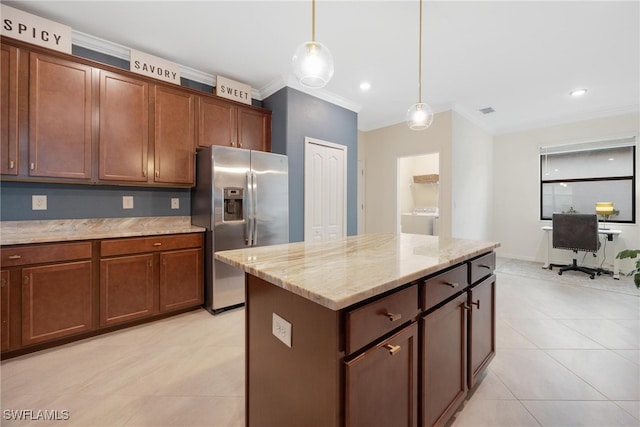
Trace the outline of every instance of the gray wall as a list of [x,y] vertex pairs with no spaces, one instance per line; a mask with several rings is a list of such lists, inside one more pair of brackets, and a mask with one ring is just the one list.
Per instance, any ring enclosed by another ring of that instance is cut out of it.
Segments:
[[[139,217],[148,216],[190,216],[190,189],[173,189],[84,185],[54,184],[11,182],[2,182],[0,189],[0,221],[27,220]],[[47,211],[31,210],[31,195],[47,195]],[[122,209],[122,196],[134,196],[134,209]],[[171,209],[171,198],[179,198],[180,209]]]
[[290,242],[304,241],[304,138],[310,137],[348,146],[347,197],[347,235],[357,235],[357,113],[291,88],[285,87],[263,101],[264,106],[272,111],[272,151],[289,155],[289,196]]

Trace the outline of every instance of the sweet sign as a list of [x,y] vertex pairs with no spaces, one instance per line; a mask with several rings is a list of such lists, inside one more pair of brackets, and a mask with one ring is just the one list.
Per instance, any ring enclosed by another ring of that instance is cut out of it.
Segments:
[[130,49],[130,71],[150,77],[158,79],[179,85],[181,84],[180,77],[180,69],[179,65],[151,55],[136,50]]
[[0,14],[2,22],[0,29],[1,35],[65,53],[72,54],[72,31],[71,27],[54,22],[22,11],[0,3]]
[[228,99],[251,105],[252,104],[251,91],[251,86],[220,76],[216,76],[216,95]]

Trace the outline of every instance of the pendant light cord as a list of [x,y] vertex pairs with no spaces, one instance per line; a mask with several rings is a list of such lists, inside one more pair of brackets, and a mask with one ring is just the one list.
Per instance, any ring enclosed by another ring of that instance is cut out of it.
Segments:
[[315,0],[312,0],[312,38],[312,42],[315,42]]
[[418,65],[419,71],[419,75],[418,90],[419,94],[418,98],[420,104],[421,103],[422,81],[422,24],[423,4],[423,0],[420,0],[419,17],[419,67]]

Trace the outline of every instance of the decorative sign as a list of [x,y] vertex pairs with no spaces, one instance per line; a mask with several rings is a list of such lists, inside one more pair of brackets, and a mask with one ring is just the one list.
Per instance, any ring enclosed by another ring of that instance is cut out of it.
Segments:
[[0,14],[2,22],[0,29],[1,35],[65,53],[72,54],[72,31],[71,27],[54,22],[22,11],[0,3]]
[[136,50],[130,49],[130,71],[150,77],[158,79],[175,84],[180,85],[180,69],[179,65],[151,55]]
[[216,95],[228,99],[251,105],[252,104],[251,93],[251,86],[231,80],[221,76],[216,76]]

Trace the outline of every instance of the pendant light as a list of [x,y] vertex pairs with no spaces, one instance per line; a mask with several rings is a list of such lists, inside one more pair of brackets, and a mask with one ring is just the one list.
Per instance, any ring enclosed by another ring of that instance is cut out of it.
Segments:
[[413,105],[407,110],[406,120],[407,124],[411,130],[424,130],[428,128],[433,121],[434,116],[431,107],[427,104],[422,102],[422,39],[422,8],[423,10],[422,0],[420,0],[419,25],[419,49],[418,72],[418,102]]
[[292,59],[293,71],[300,84],[309,88],[321,88],[325,86],[332,77],[334,72],[333,58],[327,47],[320,43],[315,41],[315,0],[312,0],[312,36],[311,40],[300,45],[296,50]]

